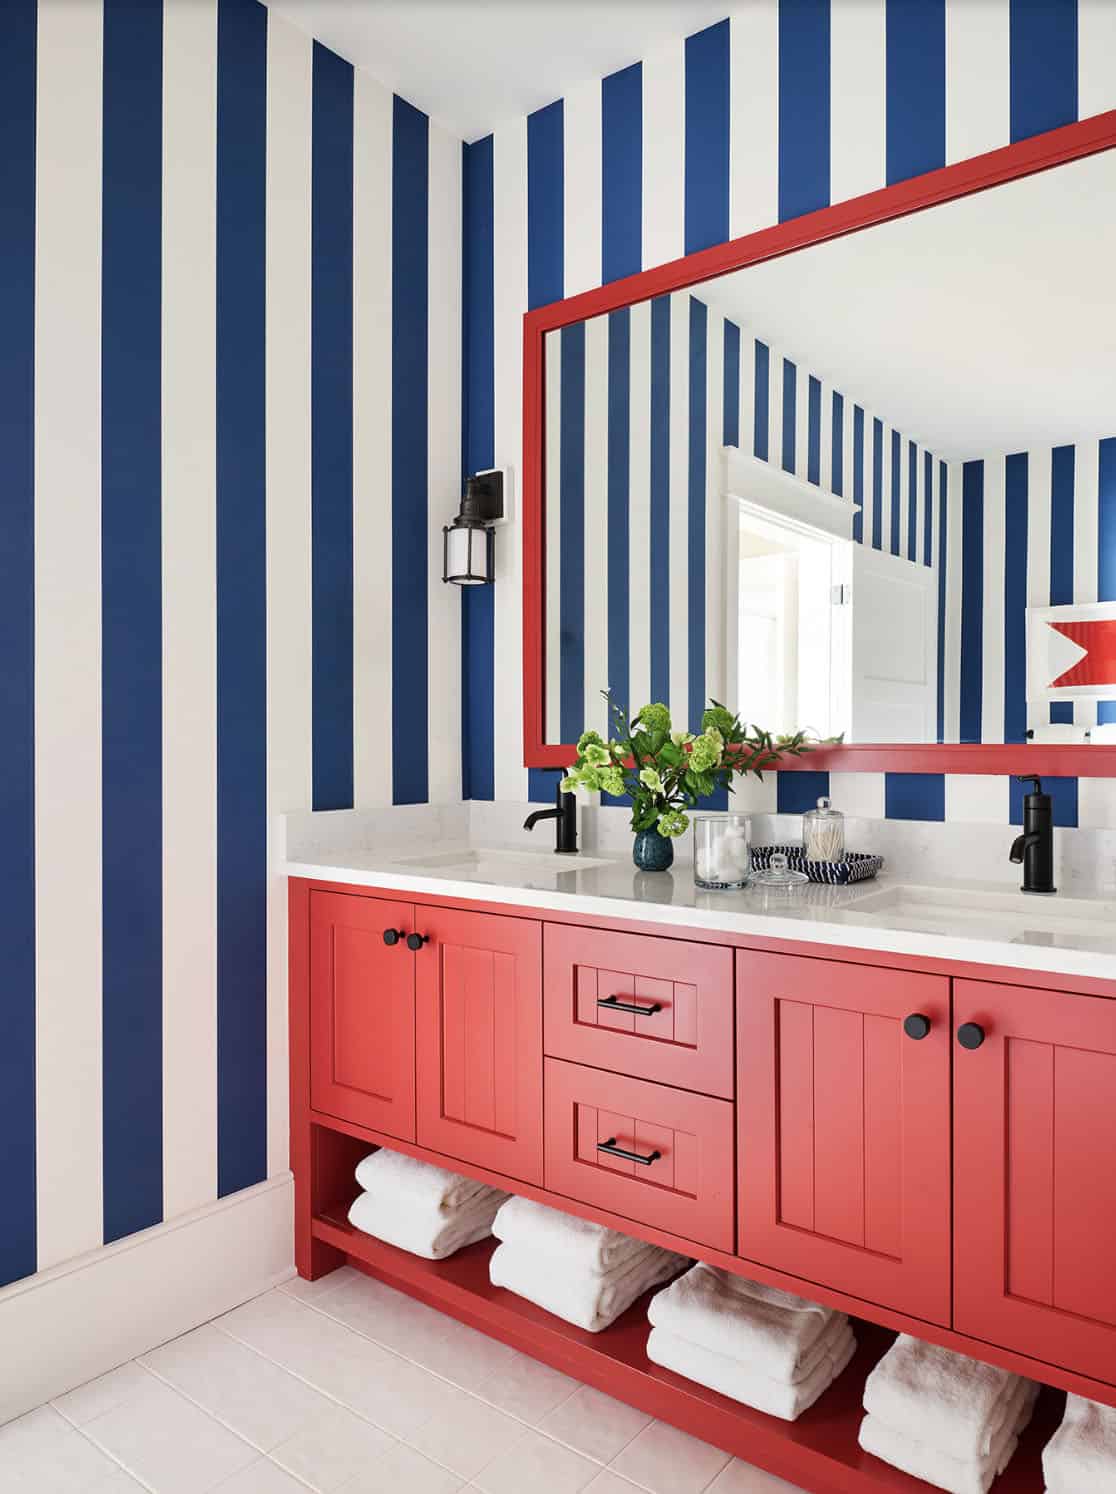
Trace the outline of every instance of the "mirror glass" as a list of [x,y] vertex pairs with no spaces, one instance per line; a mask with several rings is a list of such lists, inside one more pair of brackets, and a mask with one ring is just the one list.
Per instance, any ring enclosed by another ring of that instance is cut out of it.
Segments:
[[710,696],[771,731],[806,728],[855,743],[1116,742],[1116,152],[1110,151],[548,333],[545,348],[545,741],[572,743],[585,727],[607,730],[604,689],[625,708],[666,701],[676,724],[696,728]]

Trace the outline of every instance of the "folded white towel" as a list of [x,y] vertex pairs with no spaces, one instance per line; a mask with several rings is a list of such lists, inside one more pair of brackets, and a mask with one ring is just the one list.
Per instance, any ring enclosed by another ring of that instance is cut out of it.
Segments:
[[356,1181],[365,1192],[419,1206],[439,1207],[448,1213],[457,1209],[473,1198],[492,1191],[487,1185],[387,1148],[381,1148],[362,1159],[356,1170]]
[[1002,1426],[1012,1397],[1017,1393],[1021,1378],[1014,1373],[902,1334],[866,1379],[863,1401],[865,1410],[895,1432],[909,1434],[965,1464],[989,1457],[993,1438]]
[[590,1332],[599,1332],[616,1320],[642,1293],[686,1266],[686,1258],[647,1244],[638,1255],[608,1273],[565,1269],[559,1258],[507,1242],[496,1249],[490,1260],[490,1279],[494,1285],[505,1287],[557,1316]]
[[699,1263],[650,1302],[648,1316],[652,1324],[713,1352],[747,1361],[753,1373],[790,1383],[811,1373],[810,1353],[833,1322],[847,1322],[847,1316],[775,1288]]
[[1009,1420],[1005,1421],[992,1439],[987,1453],[967,1459],[958,1459],[905,1431],[897,1431],[870,1414],[863,1419],[858,1440],[863,1449],[902,1471],[953,1494],[986,1494],[994,1480],[1007,1466],[1016,1451],[1020,1435],[1030,1420],[1038,1388],[1027,1383],[1014,1398],[1015,1409]]
[[813,1405],[844,1369],[854,1355],[856,1344],[851,1328],[846,1323],[840,1326],[827,1352],[816,1361],[812,1374],[794,1384],[772,1379],[756,1371],[752,1364],[709,1350],[657,1327],[649,1334],[646,1353],[651,1360],[674,1372],[770,1415],[792,1422]]
[[521,1197],[511,1197],[503,1206],[493,1225],[493,1233],[503,1241],[560,1258],[564,1268],[571,1271],[588,1270],[605,1273],[634,1258],[647,1247],[645,1242],[598,1224],[578,1218]]
[[366,1192],[359,1195],[350,1208],[348,1218],[354,1227],[411,1253],[433,1260],[440,1260],[471,1244],[490,1236],[493,1218],[507,1195],[495,1189],[486,1189],[484,1194],[474,1198],[450,1214],[434,1203],[417,1204]]
[[1058,1494],[1100,1494],[1101,1490],[1116,1490],[1116,1409],[1069,1393],[1064,1419],[1058,1430],[1043,1450],[1042,1460],[1047,1487]]

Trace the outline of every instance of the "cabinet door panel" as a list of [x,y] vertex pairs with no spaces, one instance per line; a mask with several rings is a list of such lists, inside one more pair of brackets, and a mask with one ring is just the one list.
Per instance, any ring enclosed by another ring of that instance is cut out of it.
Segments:
[[959,1330],[1116,1384],[1116,1164],[1116,1001],[972,981],[955,983],[955,1021],[979,1023],[986,1035],[979,1049],[955,1051],[955,1325]]
[[[803,957],[741,951],[737,957],[739,1255],[937,1323],[950,1321],[949,982],[945,978]],[[919,1041],[904,1035],[902,1020],[917,1011],[931,1018],[931,1032]]]
[[532,1183],[542,1181],[542,1068],[541,931],[539,923],[497,915],[423,907],[418,912],[418,931],[429,939],[415,957],[417,1011],[418,1141],[425,1146]]
[[405,1139],[415,1140],[414,1019],[414,958],[402,940],[390,947],[382,942],[385,929],[394,928],[406,933],[412,930],[412,905],[369,897],[314,891],[310,898],[311,984],[311,1103],[314,1108]]

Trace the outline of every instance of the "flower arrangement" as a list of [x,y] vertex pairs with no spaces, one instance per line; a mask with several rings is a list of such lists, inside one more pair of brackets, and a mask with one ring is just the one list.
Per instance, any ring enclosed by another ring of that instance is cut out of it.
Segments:
[[712,700],[702,717],[700,734],[673,730],[669,708],[661,703],[646,704],[630,722],[624,709],[609,703],[617,735],[607,742],[596,731],[586,730],[577,743],[577,760],[561,784],[563,791],[598,791],[615,796],[629,794],[632,805],[631,827],[637,834],[652,831],[671,840],[682,835],[690,825],[687,811],[718,789],[731,790],[734,775],[752,773],[761,778],[764,770],[775,766],[782,755],[802,756],[818,743],[805,732],[776,736],[753,724],[746,725],[722,704]]

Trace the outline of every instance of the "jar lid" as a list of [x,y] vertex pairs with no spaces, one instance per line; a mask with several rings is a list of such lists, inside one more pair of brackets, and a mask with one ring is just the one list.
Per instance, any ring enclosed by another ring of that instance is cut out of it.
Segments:
[[813,812],[820,816],[832,816],[837,817],[841,815],[841,811],[834,809],[831,802],[830,798],[822,796],[816,802],[816,810]]
[[796,888],[809,881],[807,875],[790,867],[788,858],[785,853],[776,852],[771,855],[768,868],[754,870],[751,877],[752,883],[767,887],[787,889]]

